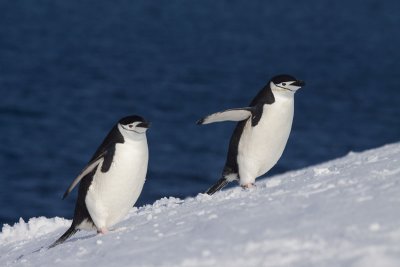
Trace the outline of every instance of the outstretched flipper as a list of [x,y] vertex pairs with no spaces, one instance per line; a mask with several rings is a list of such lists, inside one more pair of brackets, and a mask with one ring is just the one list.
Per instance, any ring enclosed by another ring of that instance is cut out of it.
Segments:
[[107,153],[105,152],[102,154],[97,158],[88,164],[84,169],[74,180],[68,188],[64,194],[62,199],[65,199],[68,195],[73,189],[81,180],[83,178],[88,174],[93,171],[96,167],[104,161],[104,155]]
[[51,245],[48,247],[49,249],[54,247],[64,242],[70,237],[76,233],[79,230],[75,228],[75,225],[71,225],[71,227],[58,239]]
[[206,191],[205,193],[209,195],[213,195],[216,192],[220,190],[228,184],[230,182],[225,178],[223,177],[219,179],[216,184],[215,184]]
[[247,119],[252,116],[252,114],[253,108],[249,107],[247,107],[243,108],[231,109],[209,115],[203,118],[196,122],[199,124],[199,125],[225,121],[242,121]]

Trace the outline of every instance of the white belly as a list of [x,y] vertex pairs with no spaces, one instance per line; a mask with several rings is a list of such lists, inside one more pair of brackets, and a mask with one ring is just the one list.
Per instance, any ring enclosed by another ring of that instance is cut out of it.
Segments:
[[[93,221],[97,228],[109,228],[123,219],[136,202],[142,190],[144,184],[147,171],[148,159],[148,153],[147,140],[139,142],[129,142],[127,141],[123,144],[117,144],[113,162],[108,172],[104,173],[99,171],[94,175],[92,183],[88,190],[85,201],[87,207]],[[101,166],[97,168],[100,170]]]
[[255,179],[269,171],[277,162],[281,156],[283,152],[290,134],[293,119],[294,107],[294,102],[293,97],[276,97],[273,105],[264,105],[262,117],[257,126],[251,128],[251,120],[248,121],[243,131],[239,144],[237,157],[239,168],[240,184],[254,183]]

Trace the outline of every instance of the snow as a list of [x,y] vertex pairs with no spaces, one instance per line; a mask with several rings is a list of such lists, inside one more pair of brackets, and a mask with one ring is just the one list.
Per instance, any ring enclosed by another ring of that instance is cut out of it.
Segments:
[[132,209],[125,220],[118,224],[114,230],[105,235],[81,231],[63,244],[51,249],[45,249],[66,230],[71,221],[60,218],[31,218],[27,223],[22,220],[13,226],[4,225],[0,237],[0,266],[211,266],[343,266],[362,267],[367,266],[400,267],[400,142],[360,153],[350,153],[345,157],[322,164],[257,181],[257,187],[246,191],[238,187],[220,192],[212,196],[202,194],[183,200],[171,197],[158,200],[154,204]]

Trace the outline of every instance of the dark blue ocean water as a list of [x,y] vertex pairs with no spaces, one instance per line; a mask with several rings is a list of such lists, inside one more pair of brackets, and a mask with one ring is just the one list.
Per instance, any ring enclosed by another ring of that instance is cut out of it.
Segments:
[[205,114],[229,108],[246,106],[259,89],[275,74],[288,73],[306,81],[308,85],[297,94],[293,130],[284,155],[269,175],[296,169],[345,155],[350,151],[359,151],[400,140],[400,2],[395,0],[333,1],[256,0],[248,1],[221,0],[187,1],[180,0],[162,1],[83,1],[40,0],[36,1],[0,1],[0,213],[0,223],[14,223],[19,217],[48,216],[72,217],[76,193],[62,202],[62,193],[83,167],[114,123],[121,117],[130,114],[140,114],[154,123],[148,133],[150,156],[148,179],[137,205],[150,203],[163,196],[187,197],[206,190],[219,176],[224,163],[229,139],[234,124],[228,123],[199,127],[194,122]]

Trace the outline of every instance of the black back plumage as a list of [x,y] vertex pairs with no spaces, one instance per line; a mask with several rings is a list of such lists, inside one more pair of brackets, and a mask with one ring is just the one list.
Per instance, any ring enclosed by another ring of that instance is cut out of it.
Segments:
[[124,143],[124,139],[122,135],[119,130],[117,125],[115,125],[111,130],[103,141],[102,143],[93,155],[90,161],[91,162],[97,159],[101,156],[104,156],[104,162],[103,162],[101,171],[103,172],[107,172],[110,168],[115,151],[115,147],[117,143]]

